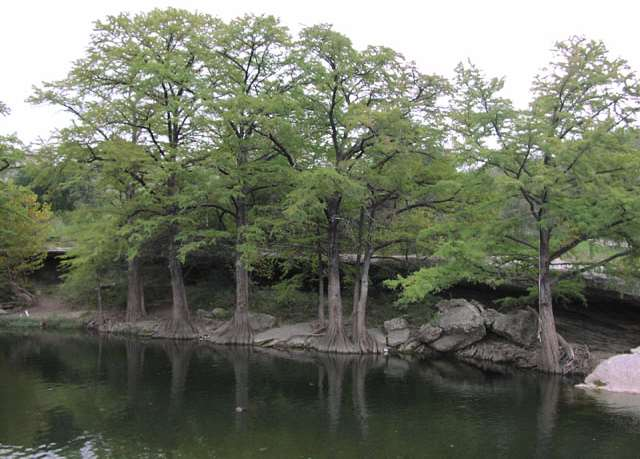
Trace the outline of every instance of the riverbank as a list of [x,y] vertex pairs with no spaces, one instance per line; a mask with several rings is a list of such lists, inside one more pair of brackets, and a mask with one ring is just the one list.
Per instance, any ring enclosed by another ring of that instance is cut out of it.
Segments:
[[[536,313],[531,309],[517,310],[504,314],[477,302],[459,299],[437,303],[437,312],[429,322],[416,322],[401,316],[385,321],[369,329],[370,335],[389,353],[417,355],[423,359],[445,354],[482,367],[499,369],[509,367],[536,369]],[[170,315],[168,310],[155,310],[143,320],[133,323],[125,322],[122,312],[106,311],[100,323],[96,318],[95,311],[72,309],[57,303],[55,308],[45,302],[41,306],[30,309],[27,317],[25,311],[0,314],[0,329],[90,329],[106,334],[152,338],[170,338],[165,331]],[[588,374],[600,361],[637,345],[638,325],[621,321],[620,317],[607,321],[605,316],[592,311],[590,316],[581,311],[558,311],[558,329],[574,351],[574,356],[565,355],[566,372],[578,375]],[[292,321],[263,313],[251,313],[251,325],[255,332],[253,345],[264,348],[317,351],[322,349],[322,335],[317,332],[318,324],[311,321]],[[224,311],[199,309],[193,313],[193,323],[197,333],[195,338],[206,342],[227,319]]]

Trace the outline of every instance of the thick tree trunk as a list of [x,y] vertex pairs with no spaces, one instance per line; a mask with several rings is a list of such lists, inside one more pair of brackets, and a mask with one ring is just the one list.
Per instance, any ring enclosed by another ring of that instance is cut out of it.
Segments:
[[363,242],[365,223],[365,211],[363,207],[360,212],[360,216],[358,222],[358,233],[356,247],[356,272],[354,276],[353,287],[352,310],[351,315],[352,329],[355,329],[355,324],[358,319],[358,305],[360,296],[362,272],[363,270]]
[[558,373],[561,371],[560,366],[560,358],[559,345],[554,318],[552,298],[550,272],[550,235],[548,230],[540,228],[539,249],[539,336],[541,343],[541,347],[538,366],[540,370],[551,373]]
[[145,316],[146,314],[144,303],[144,293],[142,276],[140,272],[140,264],[139,259],[136,257],[128,261],[128,288],[126,314],[126,322],[135,322]]
[[353,341],[357,349],[362,353],[382,353],[382,347],[368,332],[366,324],[366,319],[369,283],[369,272],[373,251],[371,247],[367,246],[365,251],[360,276],[360,283],[358,303],[356,304],[354,312],[354,321],[352,325],[353,337]]
[[356,352],[355,348],[346,336],[344,332],[340,277],[339,238],[339,221],[338,221],[340,201],[340,197],[335,197],[330,199],[327,206],[328,228],[328,329],[320,349],[328,352],[345,353],[352,353]]
[[180,338],[187,339],[197,337],[197,331],[191,322],[191,316],[187,300],[182,267],[178,257],[177,249],[172,235],[169,242],[168,259],[168,265],[171,279],[172,297],[172,318],[168,326],[167,331],[169,336],[180,339]]
[[249,274],[241,253],[239,248],[244,242],[244,234],[247,224],[247,212],[246,205],[243,198],[236,198],[236,242],[235,265],[236,299],[235,309],[233,318],[227,323],[217,330],[211,338],[212,341],[221,344],[235,344],[244,345],[252,343],[254,334],[249,322]]
[[325,275],[324,270],[324,266],[320,250],[318,250],[318,329],[320,330],[325,329],[326,325],[325,306],[325,296],[324,289],[325,291],[324,280]]

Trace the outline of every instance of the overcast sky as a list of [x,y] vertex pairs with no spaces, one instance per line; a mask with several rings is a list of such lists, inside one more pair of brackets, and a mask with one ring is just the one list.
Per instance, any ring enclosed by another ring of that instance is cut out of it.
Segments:
[[276,15],[294,32],[307,25],[330,23],[339,31],[349,36],[359,48],[370,44],[389,46],[415,61],[424,72],[450,75],[457,62],[469,58],[489,75],[506,77],[506,94],[520,105],[526,104],[532,76],[548,61],[553,43],[575,34],[603,40],[615,56],[627,59],[635,70],[640,70],[640,27],[638,23],[640,4],[633,0],[528,0],[441,0],[437,1],[419,0],[192,0],[174,1],[152,0],[90,0],[80,1],[58,0],[13,0],[4,2],[0,15],[0,99],[13,110],[10,116],[0,120],[0,133],[16,132],[25,142],[47,137],[51,131],[67,122],[66,118],[54,108],[31,106],[23,101],[31,94],[33,84],[64,77],[73,61],[81,56],[87,44],[93,21],[122,11],[137,12],[159,7],[173,6],[212,14],[227,19],[247,13]]

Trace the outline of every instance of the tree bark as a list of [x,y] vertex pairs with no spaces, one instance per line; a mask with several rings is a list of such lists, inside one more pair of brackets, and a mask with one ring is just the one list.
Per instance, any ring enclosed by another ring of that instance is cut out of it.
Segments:
[[191,322],[191,316],[187,300],[182,267],[178,257],[177,249],[173,234],[170,237],[168,252],[168,265],[171,279],[172,297],[172,318],[168,326],[168,331],[170,336],[176,338],[195,338],[197,335],[197,331]]
[[560,358],[559,345],[554,318],[552,298],[550,272],[550,232],[542,227],[539,231],[539,274],[538,278],[539,290],[539,338],[541,342],[541,347],[538,366],[540,370],[550,373],[558,373],[561,371],[560,366]]
[[341,200],[340,196],[334,196],[327,202],[328,234],[328,326],[326,335],[324,340],[320,347],[327,352],[346,353],[352,353],[356,352],[353,345],[344,333],[340,278],[339,237],[339,209]]
[[144,293],[142,276],[140,272],[140,263],[138,257],[135,257],[128,261],[128,288],[126,314],[126,322],[135,322],[145,316],[146,314],[144,303]]
[[369,271],[373,254],[373,250],[368,244],[365,249],[360,276],[360,283],[358,303],[355,307],[354,314],[354,321],[352,325],[353,336],[353,340],[356,347],[361,353],[382,353],[382,347],[368,332],[366,324],[366,319],[369,283]]
[[221,344],[235,344],[244,345],[252,343],[254,334],[249,321],[249,274],[247,268],[243,259],[240,247],[244,242],[244,234],[247,224],[247,210],[244,198],[240,197],[236,199],[236,237],[235,270],[236,296],[234,316],[230,321],[217,330],[211,338],[212,341]]
[[326,327],[325,304],[325,299],[324,292],[325,288],[324,283],[324,264],[322,258],[322,254],[319,247],[318,249],[318,314],[318,329],[322,330]]
[[102,286],[100,282],[98,280],[98,284],[96,289],[97,295],[97,319],[98,325],[99,327],[103,325],[104,323],[103,307],[102,294]]

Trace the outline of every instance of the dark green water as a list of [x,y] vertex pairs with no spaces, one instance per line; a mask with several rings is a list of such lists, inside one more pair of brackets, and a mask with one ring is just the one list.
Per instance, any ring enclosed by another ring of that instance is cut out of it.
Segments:
[[630,397],[594,397],[573,388],[569,382],[526,373],[504,374],[483,372],[475,368],[443,360],[411,363],[393,358],[342,358],[305,354],[294,357],[244,349],[214,348],[196,343],[170,343],[41,333],[24,335],[0,334],[0,457],[119,457],[323,458],[524,457],[609,458],[640,457],[640,401]]

